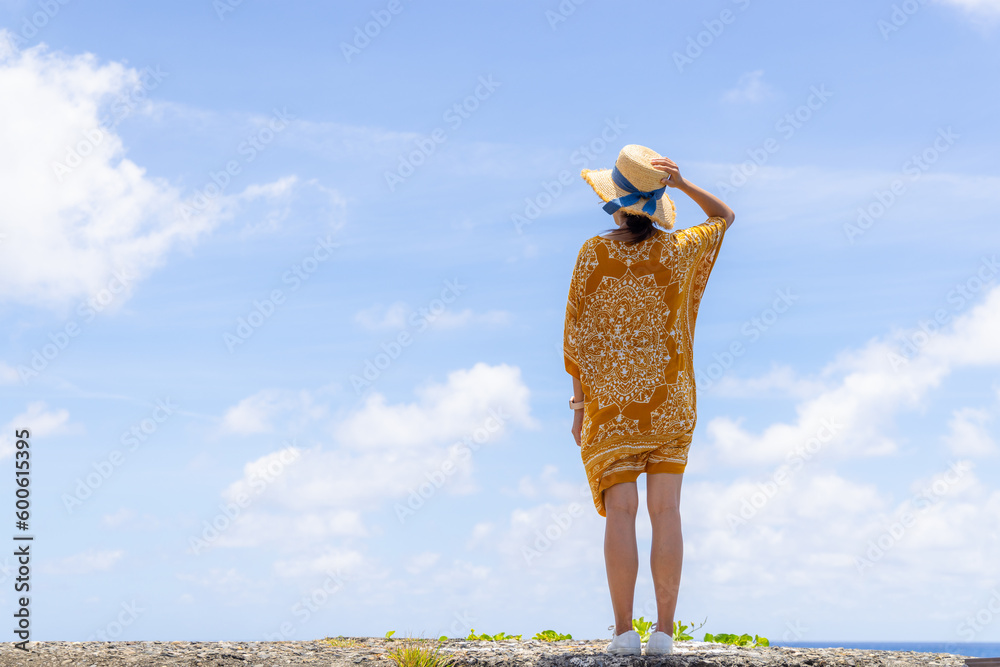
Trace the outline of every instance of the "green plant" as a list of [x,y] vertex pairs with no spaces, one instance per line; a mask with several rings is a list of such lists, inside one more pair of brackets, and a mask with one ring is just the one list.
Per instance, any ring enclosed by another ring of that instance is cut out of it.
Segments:
[[395,632],[394,630],[390,630],[385,633],[385,638],[387,639],[391,639],[391,637]]
[[342,636],[339,636],[335,638],[327,638],[323,640],[333,646],[340,647],[351,647],[364,645],[363,643],[351,638],[346,638]]
[[448,639],[449,638],[445,635],[441,635],[438,639],[438,641],[447,641]]
[[648,641],[653,623],[652,621],[645,621],[643,616],[638,619],[633,619],[633,629],[639,633],[641,641],[644,643]]
[[675,621],[673,632],[673,641],[682,641],[693,640],[693,635],[686,633],[689,628],[692,633],[703,627],[707,621],[707,617],[701,624],[696,627],[693,627],[693,621],[690,626],[688,625],[684,625],[679,621]]
[[508,639],[513,639],[520,640],[522,636],[521,634],[515,635],[510,635],[503,632],[498,633],[492,636],[488,634],[484,633],[477,635],[474,630],[470,628],[470,635],[465,639],[472,640],[481,640],[498,641]]
[[752,637],[748,634],[737,635],[733,634],[716,634],[706,633],[704,640],[706,642],[711,642],[742,646],[754,647],[759,646],[769,646],[769,639],[755,635]]
[[544,630],[546,631],[539,632],[534,635],[532,639],[543,641],[554,641],[572,639],[571,634],[561,634],[551,630]]
[[388,653],[389,658],[393,660],[398,667],[449,667],[454,662],[454,657],[442,655],[439,646],[432,649],[407,642],[402,646],[396,648]]

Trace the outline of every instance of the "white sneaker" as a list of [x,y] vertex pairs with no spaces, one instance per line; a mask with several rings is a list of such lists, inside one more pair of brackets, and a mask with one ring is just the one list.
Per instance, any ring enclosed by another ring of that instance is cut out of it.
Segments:
[[672,636],[664,632],[658,631],[654,631],[650,636],[645,648],[645,655],[649,656],[656,655],[664,655],[673,653],[673,643]]
[[606,652],[617,655],[641,655],[641,639],[639,634],[636,630],[631,630],[615,636],[606,648]]

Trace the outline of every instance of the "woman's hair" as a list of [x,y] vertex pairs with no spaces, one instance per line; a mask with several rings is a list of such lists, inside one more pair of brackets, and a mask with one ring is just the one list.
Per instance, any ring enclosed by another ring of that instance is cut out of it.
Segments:
[[621,228],[617,227],[604,230],[610,232],[619,231],[627,227],[634,239],[627,242],[630,246],[641,242],[651,237],[654,233],[656,228],[652,219],[646,216],[622,211],[622,216],[626,224]]

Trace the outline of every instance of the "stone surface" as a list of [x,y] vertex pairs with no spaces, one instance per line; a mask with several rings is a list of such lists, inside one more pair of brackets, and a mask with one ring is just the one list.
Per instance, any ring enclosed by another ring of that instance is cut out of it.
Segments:
[[352,646],[337,646],[326,640],[271,642],[60,642],[30,642],[28,652],[15,649],[9,641],[0,645],[0,667],[122,667],[126,666],[281,667],[332,665],[347,667],[397,667],[388,654],[394,649],[410,646],[424,646],[452,659],[454,667],[476,666],[481,667],[611,667],[650,664],[692,667],[791,667],[800,665],[810,667],[878,667],[941,666],[956,667],[964,665],[964,657],[957,655],[830,648],[825,649],[774,647],[747,648],[692,641],[675,643],[674,655],[658,657],[608,655],[603,651],[609,640],[568,640],[553,642],[507,640],[497,641],[451,639],[443,642],[402,638],[361,638],[337,639]]

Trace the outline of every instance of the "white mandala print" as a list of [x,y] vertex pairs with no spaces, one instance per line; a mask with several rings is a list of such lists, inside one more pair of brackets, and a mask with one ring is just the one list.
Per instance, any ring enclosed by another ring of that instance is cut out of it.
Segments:
[[632,401],[648,402],[657,386],[663,383],[663,372],[671,358],[664,338],[669,337],[668,326],[670,311],[663,298],[663,288],[656,286],[653,276],[636,277],[629,272],[619,280],[604,278],[588,301],[587,313],[577,334],[584,364],[580,371],[593,388],[599,409],[615,403],[620,409]]

